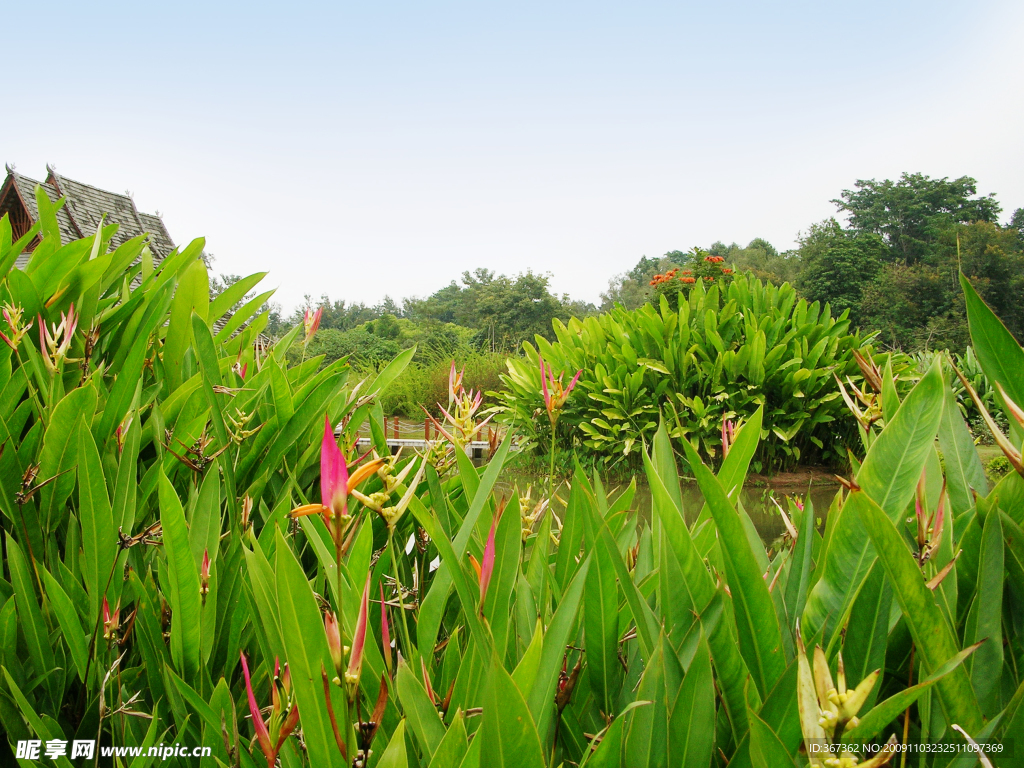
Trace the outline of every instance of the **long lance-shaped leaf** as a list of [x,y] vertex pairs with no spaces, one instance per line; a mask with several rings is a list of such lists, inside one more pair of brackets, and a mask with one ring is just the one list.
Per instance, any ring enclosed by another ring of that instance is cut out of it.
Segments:
[[924,680],[880,702],[861,717],[856,726],[843,732],[843,743],[860,743],[872,740],[885,728],[932,686],[962,664],[982,644],[974,644],[957,654]]
[[560,670],[566,649],[575,628],[587,573],[592,564],[591,558],[587,556],[566,588],[545,632],[540,662],[534,683],[527,697],[528,707],[543,743],[546,743],[547,734],[555,718],[554,698]]
[[676,696],[674,691],[668,691],[671,709],[668,747],[670,764],[684,768],[702,768],[709,765],[714,745],[711,735],[714,731],[715,709],[714,703],[715,693],[709,650],[703,635]]
[[521,692],[498,659],[493,657],[488,684],[484,699],[483,720],[479,737],[483,742],[481,750],[481,766],[528,768],[541,768],[545,766],[540,737],[536,726]]
[[[30,566],[27,562],[21,549],[12,537],[8,534],[6,544],[18,621],[24,635],[31,660],[37,674],[41,675],[54,669],[55,663],[46,625],[36,597]],[[54,675],[46,678],[51,697],[57,694]]]
[[[300,564],[279,530],[276,539],[277,598],[282,622],[282,635],[292,682],[300,714],[303,737],[312,765],[341,767],[344,763],[338,751],[326,710],[322,682],[321,669],[331,669],[333,664],[322,621],[315,597]],[[345,707],[339,695],[336,701],[332,698],[333,706],[340,719],[344,718]]]
[[[8,670],[4,667],[0,667],[7,685],[7,689],[28,725],[40,740],[62,739],[63,735],[53,718],[42,719],[36,712],[31,703],[20,689]],[[72,764],[65,756],[56,757],[56,764],[64,768],[72,768]]]
[[187,268],[179,281],[172,301],[162,359],[169,393],[182,383],[182,365],[185,354],[192,340],[191,316],[194,310],[205,319],[209,303],[209,283],[207,270],[204,263],[197,258]]
[[[643,458],[652,495],[652,506],[662,525],[667,543],[686,577],[686,581],[693,603],[702,614],[715,597],[716,588],[683,520],[682,510],[675,506],[649,456],[642,451]],[[761,701],[756,686],[746,686],[750,676],[739,650],[732,622],[717,621],[708,633],[708,640],[729,717],[737,738],[747,730],[746,714],[748,703],[751,708],[759,708]]]
[[938,433],[939,445],[943,457],[949,497],[954,518],[974,507],[973,492],[977,492],[981,496],[986,496],[988,492],[988,484],[980,458],[969,430],[958,407],[951,387],[947,387],[944,394],[943,414]]
[[752,711],[749,716],[750,724],[750,752],[753,768],[789,768],[795,765],[792,758],[775,732]]
[[[910,552],[896,528],[879,506],[863,492],[853,492],[848,503],[862,521],[871,538],[891,584],[926,670],[930,674],[936,672],[959,652],[954,637]],[[973,733],[983,725],[982,714],[966,671],[961,666],[936,683],[939,696],[948,723],[961,723]]]
[[116,534],[101,461],[90,431],[86,426],[79,430],[78,440],[79,476],[79,508],[82,531],[83,557],[83,576],[90,599],[89,614],[93,622],[99,615],[100,605],[110,581],[116,554]]
[[[451,569],[457,567],[467,550],[470,538],[498,477],[510,449],[512,433],[511,429],[506,435],[484,473],[472,503],[453,542],[449,542],[452,552],[451,564],[443,560],[434,577],[431,587],[424,599],[419,612],[418,641],[421,653],[430,654],[436,641],[445,606],[453,584]],[[410,507],[418,519],[431,516],[415,498]],[[437,536],[447,538],[439,521]],[[473,603],[466,603],[467,611]]]
[[199,673],[201,645],[201,603],[199,573],[191,553],[184,512],[176,491],[161,470],[158,478],[160,514],[163,533],[163,544],[167,559],[169,582],[169,600],[172,612],[171,635],[171,652],[174,665],[186,682],[196,680]]
[[802,615],[810,583],[812,562],[815,539],[813,503],[808,495],[796,542],[793,547],[792,559],[784,589],[784,600],[789,621],[788,628],[791,635],[795,632],[795,622]]
[[221,318],[235,304],[239,301],[269,273],[261,272],[252,274],[237,281],[229,286],[215,298],[211,302],[208,309],[208,318],[211,323]]
[[[1001,384],[1005,392],[1015,403],[1024,404],[1024,351],[1004,325],[980,297],[968,279],[961,273],[960,282],[964,295],[972,343],[979,362],[989,380]],[[1002,397],[997,393],[1004,410],[1009,415]],[[1010,418],[1011,429],[1017,429],[1012,418]]]
[[438,715],[437,709],[431,701],[426,690],[404,659],[399,663],[396,681],[396,689],[408,722],[418,742],[428,756],[433,756],[437,750],[445,735],[445,728]]
[[617,577],[611,554],[598,542],[593,517],[600,517],[593,505],[593,499],[587,499],[583,513],[586,518],[587,538],[594,562],[588,573],[585,589],[583,615],[584,643],[589,672],[588,679],[597,699],[599,708],[609,717],[614,714],[614,707],[622,682],[622,668],[618,658],[618,596]]
[[968,615],[965,631],[965,641],[976,643],[988,639],[966,664],[981,708],[987,717],[991,717],[997,713],[999,706],[999,693],[1003,669],[1003,642],[1002,633],[1003,611],[1003,595],[1006,572],[1004,566],[1004,546],[1001,516],[993,511],[986,516],[982,533],[976,595]]
[[67,595],[56,580],[48,571],[41,569],[46,592],[60,625],[62,634],[67,644],[79,675],[80,680],[85,681],[89,655],[88,650],[87,635],[83,632],[81,623],[73,602]]
[[689,462],[709,506],[717,528],[731,592],[740,650],[762,697],[766,696],[778,678],[784,673],[786,666],[779,623],[770,594],[750,548],[741,520],[718,480],[703,463],[688,441],[683,440],[683,446]]
[[658,619],[641,593],[625,564],[606,521],[594,514],[594,522],[598,527],[598,547],[604,548],[614,568],[636,626],[641,656],[645,661],[650,658],[659,633]]
[[[911,500],[925,464],[931,454],[943,407],[942,393],[943,383],[939,359],[932,366],[903,402],[895,416],[874,440],[856,477],[857,484],[893,521],[903,514]],[[810,641],[818,636],[828,621],[831,632],[836,632],[868,573],[876,554],[858,515],[851,514],[844,504],[833,528],[822,573],[809,594],[802,621],[804,636]]]

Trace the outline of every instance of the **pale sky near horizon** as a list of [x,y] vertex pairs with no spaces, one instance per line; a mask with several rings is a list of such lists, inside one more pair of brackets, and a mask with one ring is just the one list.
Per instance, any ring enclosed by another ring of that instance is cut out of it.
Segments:
[[1005,219],[1024,202],[1024,63],[1024,3],[869,0],[865,2],[578,3],[190,3],[21,4],[5,10],[9,108],[0,128],[0,151],[23,175],[42,179],[48,162],[70,178],[115,191],[131,190],[139,210],[160,213],[177,244],[204,235],[217,273],[271,272],[264,284],[278,289],[276,299],[289,311],[307,294],[375,304],[383,297],[425,296],[478,266],[509,274],[529,270],[552,274],[552,289],[595,302],[611,276],[665,251],[764,237],[781,250],[793,246],[799,230],[836,213],[830,201],[860,178],[896,178],[902,171],[977,179],[979,193],[996,192]]

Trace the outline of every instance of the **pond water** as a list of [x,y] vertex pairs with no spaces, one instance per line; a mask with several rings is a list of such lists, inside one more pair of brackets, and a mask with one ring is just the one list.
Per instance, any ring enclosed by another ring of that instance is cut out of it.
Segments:
[[[773,486],[770,482],[766,485],[746,486],[741,489],[741,502],[765,544],[769,544],[785,532],[785,525],[772,499],[773,495],[785,508],[785,496],[791,496],[802,500],[808,496],[813,504],[816,524],[823,525],[830,505],[839,486],[834,483],[823,483],[819,480],[802,485],[788,483],[783,486]],[[517,488],[522,492],[531,485],[536,489],[543,488],[547,476],[510,472],[502,476],[496,485],[498,495],[508,494]],[[684,516],[688,526],[695,521],[703,506],[703,495],[695,482],[683,482],[682,489]],[[638,475],[636,493],[630,508],[644,520],[650,520],[652,512],[652,495],[644,477]],[[626,488],[629,483],[606,484],[609,497],[614,498]]]

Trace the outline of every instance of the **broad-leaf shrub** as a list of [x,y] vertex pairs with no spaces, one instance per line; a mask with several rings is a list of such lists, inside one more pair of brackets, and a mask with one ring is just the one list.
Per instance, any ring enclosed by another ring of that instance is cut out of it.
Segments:
[[580,384],[561,421],[559,439],[565,447],[574,443],[611,459],[634,455],[652,439],[661,409],[669,415],[669,432],[677,447],[684,438],[707,455],[720,458],[722,419],[746,420],[761,406],[765,414],[755,468],[779,469],[800,463],[831,462],[844,455],[844,445],[857,439],[834,377],[861,379],[852,351],[870,352],[869,338],[851,330],[846,313],[833,318],[828,307],[799,299],[790,284],[776,287],[744,274],[723,287],[695,284],[688,294],[680,294],[681,307],[674,312],[664,296],[657,307],[649,304],[631,312],[619,307],[601,316],[555,324],[556,342],[536,339],[536,345],[524,344],[525,356],[509,359],[500,400],[504,416],[545,447],[547,422],[532,417],[541,404],[538,354],[557,372],[583,370]]

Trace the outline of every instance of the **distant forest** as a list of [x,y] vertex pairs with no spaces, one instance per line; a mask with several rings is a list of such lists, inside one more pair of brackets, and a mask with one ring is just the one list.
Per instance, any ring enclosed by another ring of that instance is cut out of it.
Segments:
[[[1018,209],[1001,225],[1002,209],[994,194],[978,195],[976,180],[966,176],[952,180],[905,173],[897,180],[859,180],[835,199],[837,217],[812,224],[798,235],[798,248],[781,252],[765,239],[756,238],[744,246],[720,241],[703,247],[737,271],[748,271],[771,283],[791,282],[803,298],[830,304],[834,315],[848,310],[854,325],[877,333],[880,346],[908,352],[940,348],[962,353],[970,341],[964,303],[956,274],[962,270],[1019,341],[1024,341],[1024,209]],[[513,352],[536,335],[552,338],[552,319],[596,314],[620,303],[631,310],[651,300],[651,277],[675,267],[686,267],[690,255],[677,249],[659,257],[642,257],[632,268],[611,278],[598,306],[551,293],[548,276],[528,272],[508,277],[483,268],[467,273],[426,298],[386,299],[377,306],[306,296],[306,306],[324,308],[315,351],[331,359],[347,354],[368,363],[388,359],[415,342],[423,353],[437,358],[468,347],[483,352]],[[300,321],[304,306],[289,317],[273,312],[268,330],[276,334]],[[234,276],[222,276],[220,285],[230,284]]]

